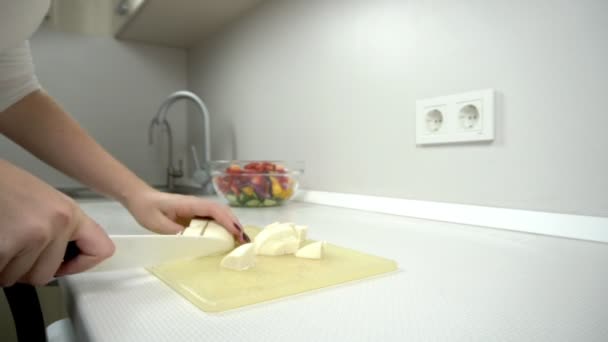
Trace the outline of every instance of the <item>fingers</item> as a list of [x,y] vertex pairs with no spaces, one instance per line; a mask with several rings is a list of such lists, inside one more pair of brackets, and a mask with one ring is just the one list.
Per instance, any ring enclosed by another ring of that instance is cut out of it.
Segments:
[[244,233],[241,225],[228,206],[222,205],[215,202],[192,196],[187,196],[163,193],[155,191],[147,194],[147,196],[141,195],[137,199],[130,202],[129,209],[139,223],[148,229],[157,233],[166,234],[175,234],[183,231],[189,220],[195,217],[209,217],[216,221],[239,240],[242,243],[249,242],[249,237]]
[[20,249],[12,249],[9,244],[7,252],[7,258],[3,258],[0,270],[0,278],[2,282],[1,286],[9,286],[24,278],[22,282],[31,283],[35,285],[40,285],[44,280],[35,279],[35,283],[30,281],[26,276],[31,269],[35,265],[41,254],[53,241],[51,235],[46,233],[41,229],[39,229],[28,235],[30,244],[24,246]]
[[62,262],[66,250],[67,242],[71,234],[71,229],[63,229],[46,246],[39,255],[32,267],[19,281],[37,286],[45,285],[54,278],[55,275]]
[[113,255],[115,247],[112,241],[99,225],[81,212],[78,227],[70,239],[75,241],[81,253],[75,258],[61,265],[57,271],[57,275],[64,275],[76,273],[84,271],[94,266]]
[[191,206],[194,216],[210,216],[238,239],[240,243],[246,243],[250,241],[249,237],[244,232],[242,226],[233,214],[229,207],[213,202],[194,197],[193,196]]
[[0,274],[0,279],[2,279],[2,283],[0,285],[4,287],[11,286],[14,284],[28,272],[36,261],[41,252],[42,246],[34,250],[24,250],[19,253],[13,258],[9,261]]
[[67,244],[66,238],[53,241],[42,252],[28,273],[20,279],[21,282],[28,283],[37,286],[45,285],[52,280],[61,264],[63,259]]
[[1,275],[4,269],[12,259],[13,258],[16,251],[12,250],[14,249],[14,245],[9,242],[8,239],[4,239],[0,238],[0,273]]

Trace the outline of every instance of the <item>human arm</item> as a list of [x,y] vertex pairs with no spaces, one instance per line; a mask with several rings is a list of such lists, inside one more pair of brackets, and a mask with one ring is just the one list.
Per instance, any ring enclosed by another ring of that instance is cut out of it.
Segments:
[[185,228],[176,222],[180,217],[188,219],[197,216],[208,216],[215,219],[242,242],[246,240],[237,219],[226,206],[201,198],[162,193],[150,187],[108,153],[72,118],[48,95],[39,90],[30,94],[0,114],[0,132],[55,168],[89,186],[101,193],[117,200],[125,206],[140,224],[153,231],[160,233],[175,233]]

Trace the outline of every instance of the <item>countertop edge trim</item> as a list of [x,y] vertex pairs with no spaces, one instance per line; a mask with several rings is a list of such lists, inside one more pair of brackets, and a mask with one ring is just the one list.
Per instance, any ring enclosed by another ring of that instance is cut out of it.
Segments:
[[301,190],[294,200],[302,202],[402,216],[493,228],[583,240],[608,243],[608,217],[587,216],[514,209],[414,200],[354,194],[350,194],[309,190]]

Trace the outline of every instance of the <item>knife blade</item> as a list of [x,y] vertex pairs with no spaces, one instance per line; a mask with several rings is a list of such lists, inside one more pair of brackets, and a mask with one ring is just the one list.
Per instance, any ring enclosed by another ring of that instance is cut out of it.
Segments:
[[[178,235],[109,235],[115,246],[114,255],[85,272],[99,272],[133,268],[148,267],[168,262],[183,260],[212,255],[226,252],[234,248],[234,239],[225,229],[216,223],[211,221],[203,224],[192,225]],[[80,252],[75,242],[69,242],[64,259],[66,261],[77,256]]]

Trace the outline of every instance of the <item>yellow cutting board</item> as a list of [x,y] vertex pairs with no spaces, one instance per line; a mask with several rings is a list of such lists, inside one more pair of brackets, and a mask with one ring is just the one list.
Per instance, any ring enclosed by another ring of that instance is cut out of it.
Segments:
[[[149,271],[205,312],[219,312],[275,299],[308,291],[377,275],[397,270],[397,265],[394,261],[329,244],[325,246],[324,257],[319,260],[297,258],[293,255],[275,256],[256,256],[256,266],[244,271],[236,271],[220,268],[220,262],[224,255],[202,257],[197,259],[164,264],[149,268]],[[247,234],[253,238],[261,229],[253,227],[245,227]]]

